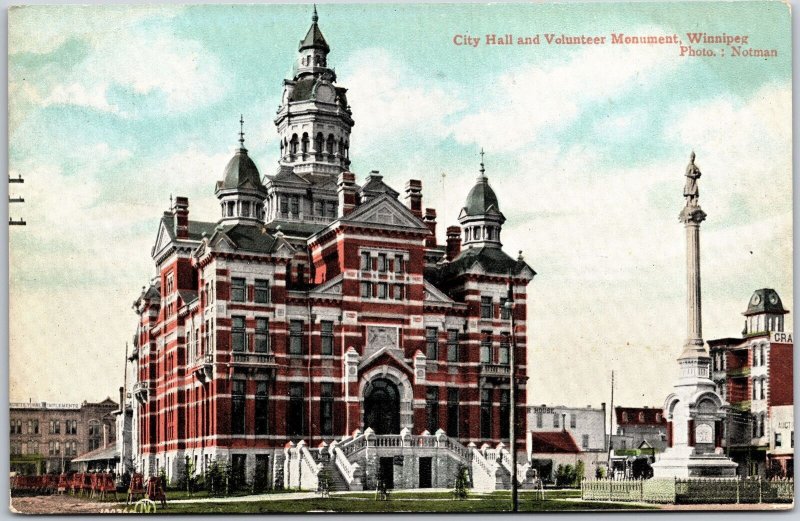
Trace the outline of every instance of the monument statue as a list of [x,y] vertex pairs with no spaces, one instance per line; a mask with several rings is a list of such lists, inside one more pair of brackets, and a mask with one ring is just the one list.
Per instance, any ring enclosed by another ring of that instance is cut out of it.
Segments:
[[698,204],[699,190],[697,181],[701,176],[701,171],[694,163],[696,157],[693,150],[690,157],[690,163],[687,165],[685,175],[687,179],[685,184],[683,193],[686,200],[686,207],[696,207]]

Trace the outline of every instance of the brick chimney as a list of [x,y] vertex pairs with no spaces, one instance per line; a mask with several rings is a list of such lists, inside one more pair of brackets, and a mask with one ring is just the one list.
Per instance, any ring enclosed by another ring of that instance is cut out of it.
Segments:
[[425,240],[426,247],[434,247],[437,245],[436,230],[436,210],[433,208],[426,208],[425,211],[423,221],[429,229],[431,233]]
[[351,213],[356,206],[356,197],[355,174],[351,172],[345,171],[340,174],[338,181],[339,211],[339,217],[343,217]]
[[181,239],[188,239],[189,236],[188,229],[189,202],[187,197],[177,196],[173,208],[173,214],[175,218],[175,230],[176,238]]
[[448,261],[451,261],[459,255],[461,250],[461,228],[458,226],[449,226],[446,231],[446,257]]
[[406,204],[413,214],[422,220],[422,185],[421,181],[412,179],[412,180],[407,181],[405,189],[405,196]]

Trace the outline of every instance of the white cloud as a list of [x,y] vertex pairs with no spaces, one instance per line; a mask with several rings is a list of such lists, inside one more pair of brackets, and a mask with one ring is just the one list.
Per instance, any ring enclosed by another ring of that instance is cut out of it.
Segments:
[[348,88],[348,101],[353,108],[356,125],[354,129],[353,147],[355,155],[359,149],[366,149],[377,144],[389,146],[390,138],[402,137],[404,133],[427,136],[433,139],[441,139],[449,133],[448,118],[466,106],[460,98],[457,87],[439,83],[415,71],[382,48],[362,49],[352,55],[342,67],[348,74],[340,79],[339,83]]
[[484,109],[463,118],[454,128],[455,138],[462,143],[480,143],[494,151],[515,151],[539,140],[545,131],[557,130],[574,121],[583,111],[589,102],[614,98],[629,91],[643,88],[674,69],[680,63],[672,48],[617,46],[598,46],[588,48],[573,55],[571,59],[525,65],[500,75],[490,87],[482,90]]

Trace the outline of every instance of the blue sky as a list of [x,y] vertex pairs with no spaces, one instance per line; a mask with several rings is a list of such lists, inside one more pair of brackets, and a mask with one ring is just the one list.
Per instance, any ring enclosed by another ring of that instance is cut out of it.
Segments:
[[[792,310],[791,217],[791,92],[790,19],[787,6],[778,2],[727,3],[496,5],[319,5],[320,25],[332,49],[329,59],[347,92],[356,123],[351,140],[352,169],[360,179],[374,168],[399,190],[410,177],[423,179],[424,204],[438,208],[440,234],[452,223],[477,171],[480,147],[485,147],[487,172],[508,221],[503,232],[506,251],[521,250],[539,275],[529,288],[532,402],[580,405],[609,400],[596,386],[617,369],[621,403],[659,405],[668,391],[685,333],[683,231],[676,218],[682,204],[683,171],[692,148],[702,171],[701,202],[709,217],[703,228],[704,337],[738,335],[746,302],[754,289],[773,286]],[[189,196],[193,219],[210,220],[217,216],[213,188],[235,144],[239,114],[244,113],[247,144],[263,175],[276,167],[278,147],[272,119],[310,17],[309,5],[141,6],[41,6],[12,9],[9,16],[9,154],[11,175],[23,174],[27,228],[11,230],[11,399],[79,401],[113,395],[121,380],[124,349],[136,326],[131,304],[154,270],[149,254],[160,213],[168,208],[170,194]],[[778,49],[778,58],[681,58],[675,46],[454,46],[454,34],[501,34],[679,34],[694,32],[748,34],[752,48]],[[99,375],[85,388],[64,385],[91,362]]]

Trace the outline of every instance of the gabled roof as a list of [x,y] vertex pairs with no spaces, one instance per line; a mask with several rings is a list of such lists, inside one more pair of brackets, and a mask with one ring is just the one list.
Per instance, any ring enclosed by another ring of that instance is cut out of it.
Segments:
[[218,244],[220,240],[225,240],[231,244],[233,248],[249,252],[260,253],[272,253],[275,249],[278,241],[274,236],[270,234],[265,226],[257,226],[246,224],[234,224],[218,227],[215,232],[209,240],[209,243]]
[[366,193],[372,198],[384,193],[394,198],[398,198],[399,193],[383,182],[383,176],[379,175],[376,173],[372,173],[366,178],[365,183],[361,188],[359,192],[363,194]]
[[575,453],[582,452],[571,435],[568,431],[550,432],[531,431],[531,452],[534,454]]
[[198,299],[198,292],[193,290],[179,289],[177,291],[179,296],[185,305],[186,304],[190,303]]
[[429,233],[428,227],[404,205],[388,193],[384,193],[355,208],[355,210],[338,220],[344,223],[370,224],[377,227],[388,226],[395,226]]
[[458,257],[442,267],[442,278],[445,279],[469,272],[476,268],[481,269],[488,273],[502,275],[526,275],[532,278],[537,273],[523,260],[513,259],[499,248],[493,247],[482,247],[480,248],[467,248],[462,250]]

